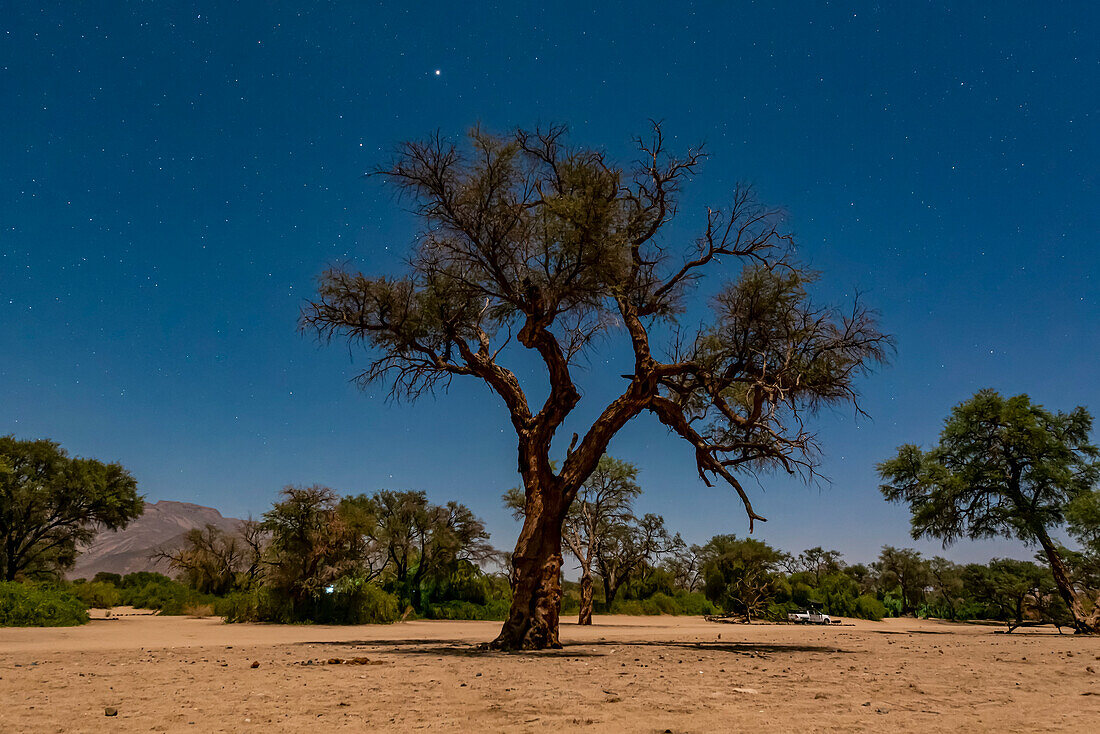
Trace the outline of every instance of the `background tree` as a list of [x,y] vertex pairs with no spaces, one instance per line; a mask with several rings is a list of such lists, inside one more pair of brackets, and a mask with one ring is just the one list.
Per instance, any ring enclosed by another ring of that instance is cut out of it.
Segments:
[[251,588],[260,576],[263,549],[262,532],[259,523],[250,520],[244,522],[239,533],[227,532],[213,525],[192,529],[185,534],[183,545],[176,549],[161,549],[155,552],[152,558],[165,560],[185,583],[202,593],[224,595],[232,591]]
[[424,611],[421,595],[425,581],[439,578],[454,571],[456,564],[463,561],[478,564],[495,558],[495,551],[488,543],[489,536],[482,522],[465,506],[451,501],[443,506],[431,504],[423,491],[381,491],[369,498],[362,496],[345,500],[346,508],[357,507],[359,511],[372,518],[372,526],[360,522],[358,531],[367,546],[372,548],[370,567],[374,574],[386,572],[400,597],[419,611]]
[[1100,477],[1100,453],[1089,440],[1092,418],[1082,406],[1068,413],[1053,413],[1033,404],[1025,394],[1006,399],[993,390],[982,390],[969,400],[955,407],[944,425],[938,444],[926,453],[913,444],[900,447],[896,457],[877,466],[884,483],[880,489],[888,500],[907,503],[911,509],[913,537],[936,537],[948,545],[960,537],[983,538],[1003,535],[1040,545],[1062,596],[1080,631],[1100,632],[1100,604],[1094,604],[1088,613],[1075,588],[1072,575],[1049,532],[1065,524],[1067,508],[1093,492]]
[[676,587],[688,592],[694,592],[700,589],[703,583],[702,572],[701,546],[682,544],[665,555],[661,565],[671,576]]
[[997,611],[994,616],[1006,620],[1010,632],[1024,624],[1028,612],[1035,609],[1037,618],[1047,596],[1056,592],[1049,570],[1029,561],[1009,559],[992,559],[988,566],[971,569],[968,577],[969,585],[976,600]]
[[1070,534],[1081,546],[1081,550],[1060,549],[1060,554],[1067,562],[1075,588],[1092,599],[1100,601],[1100,487],[1090,492],[1081,493],[1070,502],[1066,509],[1067,528]]
[[877,585],[877,580],[874,571],[865,564],[853,564],[847,565],[843,568],[843,573],[851,578],[858,586],[861,594],[867,594],[875,592]]
[[[413,399],[458,376],[480,379],[503,401],[518,440],[517,467],[524,488],[524,521],[512,559],[512,609],[493,647],[504,649],[558,647],[562,524],[575,497],[620,428],[646,411],[694,448],[698,472],[705,482],[718,476],[739,494],[751,522],[759,519],[737,477],[740,471],[780,470],[812,476],[816,464],[814,436],[804,428],[806,417],[823,405],[855,401],[854,379],[883,357],[886,344],[868,311],[858,304],[845,314],[813,304],[807,290],[816,275],[792,260],[792,238],[781,230],[781,212],[759,206],[745,187],[735,191],[727,207],[706,209],[699,236],[684,248],[666,229],[677,212],[680,189],[698,170],[704,156],[696,149],[679,158],[668,154],[659,125],[649,140],[638,140],[639,160],[629,168],[616,165],[601,150],[568,145],[561,126],[498,137],[474,128],[464,148],[438,136],[401,145],[392,164],[379,171],[411,204],[424,225],[404,276],[373,278],[340,266],[322,274],[316,298],[303,310],[300,325],[325,339],[341,337],[369,348],[373,360],[358,378],[361,385],[389,379],[392,396]],[[560,470],[551,465],[552,441],[582,399],[574,374],[575,362],[605,334],[625,334],[633,351],[624,389],[575,434]],[[541,405],[532,406],[518,376],[503,363],[512,338],[540,359],[550,387]],[[740,277],[715,289],[709,319],[697,329],[680,323],[686,297],[705,273],[736,274],[735,263],[744,264]],[[655,333],[672,335],[665,351],[650,340]]]
[[655,564],[665,555],[676,551],[684,545],[679,535],[671,535],[665,526],[663,516],[648,513],[639,519],[632,515],[626,516],[625,521],[608,526],[598,539],[595,551],[596,568],[603,584],[605,608],[609,611],[620,588],[636,574]]
[[[580,605],[577,624],[589,626],[592,622],[594,588],[593,567],[596,561],[601,539],[622,531],[636,521],[632,512],[632,502],[641,492],[641,487],[635,482],[638,471],[635,465],[604,455],[599,461],[595,470],[581,486],[575,499],[568,509],[562,528],[563,542],[578,562],[580,573]],[[502,498],[517,519],[522,519],[527,503],[522,489],[512,488]],[[605,602],[610,607],[610,599]]]
[[814,576],[815,584],[819,584],[824,576],[841,571],[845,565],[841,559],[843,555],[837,550],[826,550],[818,546],[803,551],[796,557],[792,557],[786,554],[782,562],[788,569],[790,573],[807,572]]
[[925,587],[929,584],[930,577],[927,562],[918,551],[911,549],[899,549],[892,546],[883,546],[879,558],[873,565],[885,589],[897,589],[900,599],[900,614],[915,613],[918,603],[923,599]]
[[100,529],[122,529],[144,511],[143,499],[137,494],[137,482],[121,465],[82,458],[71,458],[57,443],[47,440],[18,440],[9,435],[0,437],[0,568],[6,581],[39,574],[55,574],[72,566],[78,554],[79,545],[90,541]]
[[958,618],[958,609],[965,596],[966,590],[963,580],[962,571],[962,566],[940,556],[936,556],[929,561],[927,565],[929,579],[932,592],[932,597],[929,601],[935,616],[953,620]]
[[713,537],[702,549],[703,569],[706,597],[725,610],[742,614],[749,620],[762,615],[779,589],[777,571],[780,564],[782,553],[763,542],[751,538],[740,539],[733,535],[721,535]]
[[337,513],[339,501],[335,491],[320,485],[307,487],[288,486],[281,491],[282,499],[263,515],[262,527],[269,535],[267,576],[269,584],[292,604],[294,618],[310,618],[309,610],[327,588],[343,577],[353,574],[359,568],[357,551],[359,539]]

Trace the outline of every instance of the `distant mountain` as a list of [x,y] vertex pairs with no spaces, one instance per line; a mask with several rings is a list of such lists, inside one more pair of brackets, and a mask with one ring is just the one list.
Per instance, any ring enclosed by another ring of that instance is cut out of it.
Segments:
[[101,532],[79,555],[75,566],[66,574],[70,578],[91,578],[100,571],[123,574],[140,571],[171,572],[163,561],[155,562],[149,557],[158,548],[179,548],[187,531],[210,524],[227,531],[235,531],[241,523],[239,519],[223,517],[216,509],[195,504],[168,500],[161,500],[155,503],[145,503],[143,514],[122,530]]

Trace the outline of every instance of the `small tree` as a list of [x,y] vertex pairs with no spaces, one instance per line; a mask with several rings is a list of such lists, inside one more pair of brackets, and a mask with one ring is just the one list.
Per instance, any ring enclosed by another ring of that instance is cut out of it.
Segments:
[[700,589],[703,583],[702,572],[701,546],[683,544],[666,555],[662,562],[662,566],[669,574],[673,581],[673,585],[688,592],[694,592]]
[[625,522],[609,526],[598,539],[595,556],[596,566],[604,588],[604,602],[609,612],[619,589],[635,574],[656,563],[665,555],[675,552],[684,545],[679,535],[669,535],[662,516],[650,513],[640,518],[629,516]]
[[431,579],[437,580],[454,571],[460,561],[477,565],[495,558],[496,552],[488,543],[489,535],[481,521],[464,505],[454,502],[441,506],[432,504],[423,491],[380,491],[374,495],[345,498],[340,504],[340,513],[358,540],[358,556],[366,571],[367,576],[372,578],[385,573],[403,600],[423,612],[422,591],[424,583]]
[[325,590],[341,578],[352,574],[358,569],[357,538],[339,516],[337,494],[327,487],[315,485],[308,487],[288,486],[281,491],[282,499],[263,515],[262,527],[269,535],[267,581],[279,594],[290,601],[295,617],[308,616],[313,604]]
[[1100,632],[1100,603],[1088,613],[1074,586],[1072,575],[1049,532],[1065,524],[1067,508],[1093,491],[1100,476],[1100,451],[1088,440],[1093,419],[1082,406],[1068,413],[1053,413],[1031,403],[1026,394],[1006,399],[993,390],[984,390],[953,409],[941,433],[939,444],[926,453],[913,444],[900,447],[896,457],[879,465],[883,494],[889,501],[906,502],[911,509],[913,537],[936,537],[948,545],[960,537],[981,538],[1008,536],[1041,546],[1055,581],[1080,631]]
[[943,557],[937,556],[929,561],[927,565],[929,578],[931,582],[935,615],[953,620],[957,618],[959,604],[962,600],[966,591],[963,581],[961,566]]
[[892,546],[884,546],[877,561],[873,565],[884,589],[897,589],[900,595],[901,607],[901,615],[915,612],[917,605],[923,597],[925,588],[928,584],[930,579],[927,562],[918,551],[911,549],[899,549]]
[[[869,312],[858,304],[847,314],[813,304],[807,290],[817,275],[795,263],[780,212],[758,205],[747,188],[736,189],[727,207],[706,209],[699,236],[683,247],[669,230],[683,185],[698,171],[704,155],[696,149],[679,158],[668,154],[659,125],[650,140],[639,140],[640,160],[627,168],[616,164],[601,150],[567,145],[563,126],[497,137],[475,128],[465,149],[441,137],[401,145],[392,164],[378,171],[413,203],[424,227],[402,277],[370,277],[346,268],[332,268],[321,277],[316,298],[304,309],[300,324],[325,339],[340,337],[368,346],[373,358],[358,378],[361,385],[389,379],[394,397],[416,398],[457,377],[479,379],[502,400],[517,438],[517,467],[524,489],[524,521],[512,558],[512,611],[492,646],[502,649],[559,647],[561,528],[572,502],[616,434],[629,422],[647,411],[694,449],[696,468],[706,483],[714,476],[729,484],[742,500],[751,524],[759,519],[737,475],[774,469],[811,476],[816,465],[815,437],[805,429],[806,417],[822,406],[856,401],[855,379],[883,357],[886,342]],[[596,420],[576,432],[559,470],[551,465],[552,442],[582,399],[575,375],[576,362],[611,332],[628,338],[631,356],[622,393],[595,412]],[[541,405],[532,405],[518,375],[505,364],[514,343],[538,357],[550,387]],[[697,328],[682,320],[690,290],[707,272],[734,279],[713,290],[711,315]],[[663,351],[655,338],[668,334],[670,344]]]
[[121,529],[144,512],[143,500],[137,493],[137,485],[130,473],[117,463],[105,464],[92,459],[72,458],[57,443],[47,440],[18,440],[10,436],[0,436],[0,569],[6,582],[20,576],[57,573],[73,566],[80,545],[89,541],[102,529]]
[[702,549],[704,588],[707,598],[727,611],[743,614],[749,620],[762,615],[778,590],[776,573],[783,554],[765,543],[751,538],[739,539],[732,535],[719,535],[711,539]]
[[[578,625],[592,624],[594,587],[593,570],[602,539],[622,532],[636,521],[632,513],[632,502],[642,491],[635,481],[638,471],[635,466],[606,455],[600,459],[596,469],[582,485],[566,516],[562,530],[563,542],[578,561],[580,570],[580,602]],[[502,498],[517,519],[522,519],[526,504],[523,490],[513,487]]]
[[203,593],[222,595],[235,590],[249,588],[259,579],[263,549],[262,532],[258,523],[248,520],[243,523],[239,533],[227,532],[213,525],[192,529],[185,534],[183,545],[175,549],[160,549],[153,554],[153,558],[163,560],[190,586]]
[[997,618],[1005,620],[1010,632],[1023,625],[1029,612],[1034,612],[1039,621],[1043,621],[1043,610],[1049,605],[1048,598],[1055,591],[1049,570],[1029,561],[1009,559],[992,559],[984,571],[980,573],[970,572],[969,577],[975,600],[996,611]]
[[841,571],[845,566],[840,552],[835,550],[826,550],[818,546],[803,551],[796,557],[784,553],[781,562],[787,569],[789,573],[807,572],[813,574],[815,581],[815,585],[819,585],[824,576]]

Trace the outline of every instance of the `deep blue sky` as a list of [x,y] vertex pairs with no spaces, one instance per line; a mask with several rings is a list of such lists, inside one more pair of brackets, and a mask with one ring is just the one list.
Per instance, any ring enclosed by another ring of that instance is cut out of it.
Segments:
[[[347,493],[419,487],[438,500],[460,499],[487,520],[497,546],[511,547],[517,530],[497,499],[515,480],[514,438],[502,408],[475,382],[412,406],[384,404],[380,390],[362,394],[347,382],[363,359],[341,347],[322,348],[295,332],[298,310],[323,266],[347,260],[372,273],[395,272],[416,226],[377,181],[361,178],[397,141],[439,129],[457,135],[478,121],[497,131],[547,121],[568,121],[575,140],[625,157],[649,118],[661,118],[677,146],[706,140],[712,157],[691,191],[678,232],[688,237],[703,202],[720,203],[737,180],[753,182],[764,201],[788,208],[806,260],[824,272],[820,295],[840,302],[860,288],[898,342],[893,364],[862,384],[869,421],[842,410],[819,417],[830,484],[808,488],[782,476],[748,483],[767,522],[758,536],[790,550],[821,544],[865,561],[884,543],[940,549],[909,541],[907,510],[881,501],[873,467],[902,442],[931,442],[950,407],[984,386],[1029,395],[1051,408],[1100,407],[1098,304],[1100,208],[1100,14],[1095,3],[887,3],[564,3],[540,4],[418,3],[312,3],[302,12],[281,4],[174,3],[6,5],[0,26],[0,433],[56,439],[74,453],[123,462],[148,496],[210,504],[231,515],[260,514],[285,483],[325,483]],[[645,416],[614,441],[613,453],[642,467],[640,510],[659,512],[691,541],[748,528],[732,492],[700,484],[688,449]],[[625,370],[599,360],[586,375],[581,417],[592,414]],[[947,554],[962,561],[1025,552],[1007,543],[956,546]]]

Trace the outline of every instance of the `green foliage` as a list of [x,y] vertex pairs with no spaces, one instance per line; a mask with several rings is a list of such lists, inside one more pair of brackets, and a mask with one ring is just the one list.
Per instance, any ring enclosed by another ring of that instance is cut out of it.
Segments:
[[119,585],[120,589],[128,589],[139,588],[151,584],[168,584],[172,583],[172,579],[165,575],[157,572],[141,571],[127,574],[121,577]]
[[297,605],[273,588],[260,588],[232,593],[214,603],[214,613],[225,617],[226,622],[265,622],[284,623],[305,622],[325,624],[389,624],[401,617],[397,598],[370,582],[354,577],[346,577],[335,583],[330,592],[324,590]]
[[704,591],[706,598],[725,611],[743,614],[750,618],[761,616],[774,601],[780,590],[777,568],[783,556],[781,552],[756,539],[739,539],[732,535],[719,535],[711,539],[700,551],[703,562]]
[[1069,532],[1082,546],[1086,554],[1094,558],[1100,558],[1100,488],[1087,492],[1082,492],[1072,499],[1066,507],[1065,513]]
[[886,616],[886,609],[882,602],[867,593],[857,598],[855,608],[853,615],[859,618],[877,621]]
[[137,608],[156,610],[165,615],[181,615],[190,614],[203,607],[213,604],[216,599],[213,595],[205,594],[173,580],[162,574],[151,572],[137,572],[123,576],[119,592],[120,604]]
[[637,616],[646,615],[696,615],[713,614],[717,612],[715,605],[700,592],[687,592],[682,590],[669,595],[662,592],[658,592],[646,598],[638,599],[623,599],[615,600],[612,605],[611,613]]
[[872,565],[878,576],[878,583],[882,589],[896,592],[900,601],[899,616],[915,612],[919,604],[923,602],[925,589],[932,581],[928,563],[918,551],[911,549],[900,549],[887,545],[882,548],[879,559]]
[[243,591],[233,592],[214,602],[213,608],[216,615],[224,617],[227,623],[254,622],[288,623],[295,622],[293,609],[289,599],[282,597],[270,588],[261,587]]
[[495,599],[482,604],[477,604],[466,601],[453,600],[429,605],[426,616],[430,619],[463,620],[490,620],[501,621],[507,618],[510,610],[510,599]]
[[80,599],[61,587],[14,582],[0,582],[0,627],[12,627],[35,626],[44,627],[73,626],[86,623],[88,619],[86,608]]
[[95,608],[108,609],[121,604],[121,595],[116,585],[102,581],[73,583],[70,588],[71,593],[81,600],[88,607]]
[[48,440],[22,441],[10,436],[0,436],[0,543],[0,577],[4,580],[52,576],[74,565],[79,545],[90,540],[99,529],[121,529],[142,513],[144,506],[133,477],[118,463],[105,464],[92,459],[72,458],[56,443]]
[[343,577],[335,583],[331,592],[324,592],[313,598],[311,608],[305,611],[305,620],[326,624],[386,624],[394,622],[400,617],[399,603],[397,597],[383,590],[376,585],[357,577]]

